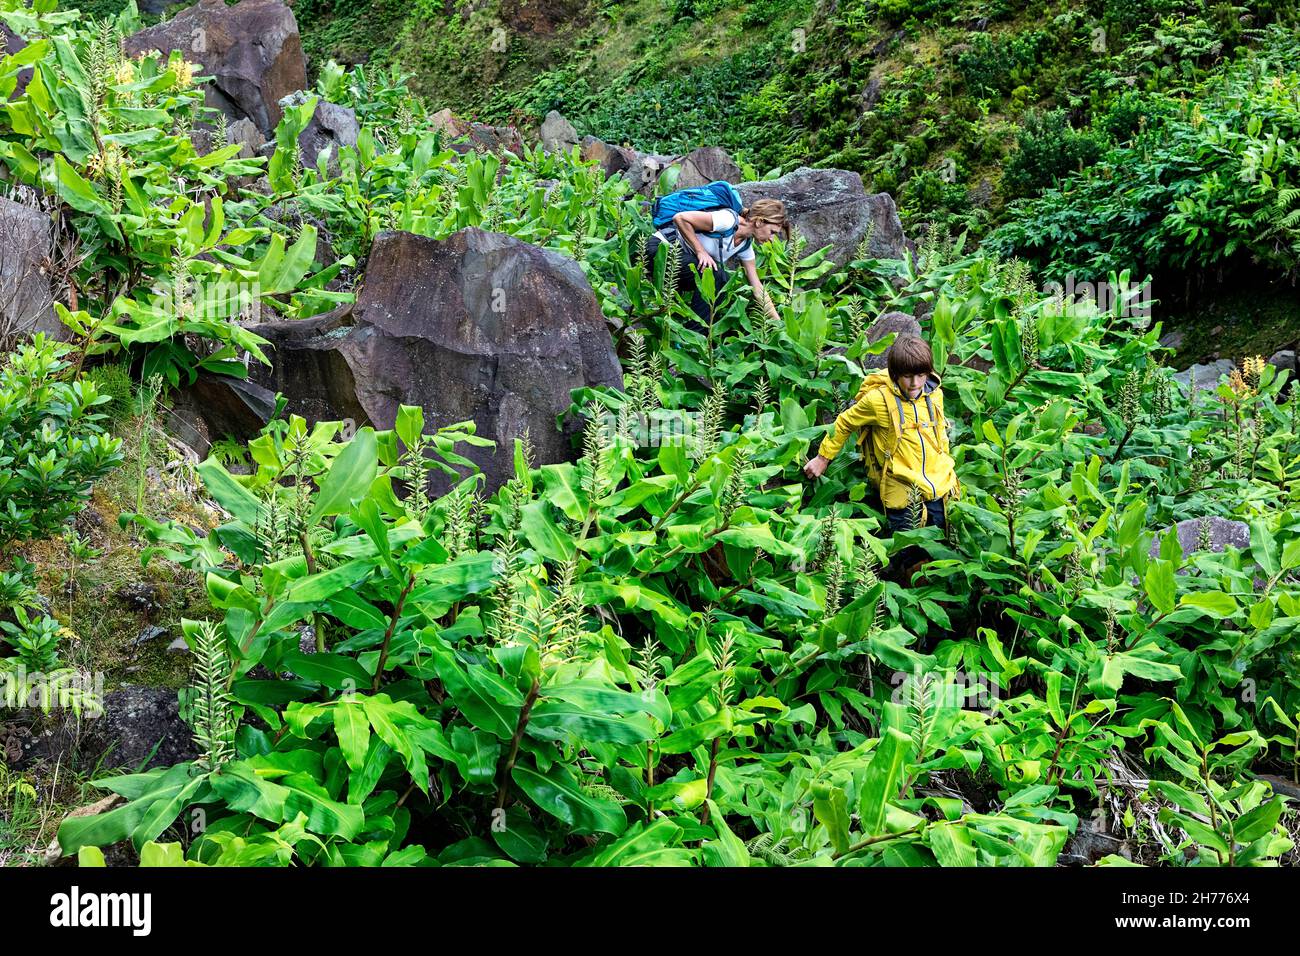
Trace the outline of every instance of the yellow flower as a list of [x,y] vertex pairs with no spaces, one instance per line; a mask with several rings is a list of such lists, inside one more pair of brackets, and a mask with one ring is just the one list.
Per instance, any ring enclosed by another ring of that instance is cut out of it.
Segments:
[[1264,369],[1265,362],[1262,356],[1256,355],[1245,358],[1242,376],[1251,392],[1257,392]]
[[132,83],[135,78],[135,69],[133,63],[129,60],[123,60],[119,65],[116,71],[115,78],[116,85],[124,85]]
[[184,60],[180,60],[171,65],[171,70],[175,78],[177,85],[184,87],[192,85],[197,65]]

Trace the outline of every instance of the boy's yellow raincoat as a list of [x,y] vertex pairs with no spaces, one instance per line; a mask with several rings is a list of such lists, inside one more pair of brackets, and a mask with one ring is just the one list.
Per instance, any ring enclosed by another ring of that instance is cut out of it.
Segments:
[[939,377],[932,373],[927,378],[921,396],[914,400],[906,398],[886,370],[879,370],[864,379],[853,405],[836,418],[834,434],[824,439],[817,452],[828,460],[834,458],[854,432],[859,432],[858,443],[872,483],[878,490],[886,509],[907,507],[910,486],[916,486],[924,499],[931,500],[945,496],[958,485],[950,453]]

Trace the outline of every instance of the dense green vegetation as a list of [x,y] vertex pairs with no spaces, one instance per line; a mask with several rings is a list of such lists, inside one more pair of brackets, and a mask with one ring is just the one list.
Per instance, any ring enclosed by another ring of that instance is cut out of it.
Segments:
[[301,5],[296,10],[316,59],[398,65],[432,104],[497,119],[539,117],[557,107],[584,132],[647,149],[676,150],[719,144],[761,169],[808,164],[855,169],[876,189],[894,192],[909,225],[938,221],[956,232],[968,227],[979,234],[1003,219],[1006,201],[1038,193],[1113,147],[1124,145],[1143,122],[1151,123],[1265,38],[1269,23],[1295,27],[1295,8],[1278,2],[1200,4],[1184,0],[935,4],[861,0],[829,6],[809,2],[730,5],[707,2],[636,0],[620,3],[542,5],[549,32],[518,5],[497,0],[430,9],[381,3]]
[[[35,63],[33,84],[7,106],[0,155],[14,180],[62,200],[81,255],[58,294],[82,364],[39,342],[7,364],[5,376],[42,375],[59,428],[98,436],[100,397],[84,364],[127,363],[146,391],[182,384],[204,367],[238,375],[264,344],[237,323],[256,303],[291,317],[310,316],[353,294],[351,268],[383,227],[442,237],[471,224],[504,231],[577,259],[618,332],[626,388],[578,390],[569,411],[586,421],[573,463],[536,464],[526,435],[515,445],[515,479],[489,497],[473,472],[436,500],[421,480],[432,471],[464,475],[472,422],[435,426],[405,407],[390,431],[278,416],[246,449],[251,473],[236,475],[215,454],[196,468],[205,492],[225,513],[210,533],[136,505],[118,518],[147,542],[143,560],[188,570],[204,585],[208,606],[182,623],[196,668],[181,701],[201,755],[196,761],[95,782],[124,800],[108,812],[68,818],[57,831],[61,850],[94,865],[108,846],[129,840],[147,865],[1053,865],[1072,835],[1101,821],[1127,839],[1135,863],[1265,866],[1292,861],[1300,819],[1257,773],[1300,773],[1300,400],[1275,367],[1254,359],[1213,389],[1180,390],[1152,325],[1041,293],[1027,264],[932,233],[910,261],[853,260],[840,271],[796,240],[759,256],[780,320],[754,308],[742,278],[705,292],[714,313],[703,334],[690,330],[665,257],[648,280],[634,254],[650,227],[638,202],[571,155],[457,156],[422,125],[426,108],[374,71],[322,69],[319,92],[357,109],[364,128],[357,147],[341,150],[338,176],[297,162],[296,142],[313,102],[287,111],[273,160],[238,160],[230,145],[199,155],[190,137],[202,100],[182,62],[121,60],[115,36],[131,28],[48,11],[34,18],[48,37],[0,64],[0,88]],[[813,486],[800,465],[860,383],[869,321],[893,308],[922,315],[944,383],[961,492],[946,537],[925,526],[889,537],[867,499],[862,464],[846,454]],[[20,471],[65,516],[117,450],[93,436],[57,482]],[[0,384],[4,444],[35,463],[60,437]],[[1217,515],[1248,524],[1248,549],[1184,551],[1171,524]],[[914,544],[933,558],[908,588],[880,576],[889,555]],[[885,4],[872,11],[916,24],[940,15],[938,4]],[[1074,268],[1116,271],[1105,244],[1137,239],[1104,235]],[[1027,78],[1020,74],[967,72],[990,91]],[[1193,207],[1183,220],[1147,223],[1153,235],[1199,223]],[[31,595],[19,566],[0,595]],[[1009,233],[1054,262],[1050,241]],[[1253,152],[1231,135],[1225,165]],[[1272,208],[1243,188],[1234,207]],[[1020,169],[1027,183],[1052,163],[1045,157]],[[266,193],[238,185],[266,169]],[[321,235],[340,259],[317,263]],[[723,13],[695,3],[682,17]]]

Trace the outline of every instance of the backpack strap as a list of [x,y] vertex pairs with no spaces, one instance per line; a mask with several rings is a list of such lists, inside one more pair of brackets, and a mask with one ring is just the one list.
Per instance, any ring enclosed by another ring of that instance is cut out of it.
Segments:
[[[881,467],[881,477],[879,490],[882,506],[884,502],[884,492],[883,488],[885,476],[892,473],[892,460],[902,443],[905,426],[905,413],[902,406],[901,398],[895,395],[899,419],[894,446],[886,455]],[[885,404],[887,415],[889,406],[887,398]],[[881,385],[876,387],[885,387]]]
[[939,433],[938,422],[935,413],[930,394],[928,392],[924,395],[931,422],[937,448],[941,448],[942,444]]

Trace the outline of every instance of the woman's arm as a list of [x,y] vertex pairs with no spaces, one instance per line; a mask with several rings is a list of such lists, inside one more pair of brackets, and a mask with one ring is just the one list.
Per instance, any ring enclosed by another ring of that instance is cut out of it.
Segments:
[[673,222],[685,242],[694,250],[701,269],[716,269],[718,265],[700,244],[696,235],[697,230],[708,231],[713,229],[713,216],[709,211],[682,211],[674,215]]

